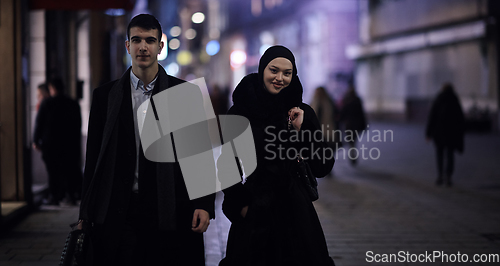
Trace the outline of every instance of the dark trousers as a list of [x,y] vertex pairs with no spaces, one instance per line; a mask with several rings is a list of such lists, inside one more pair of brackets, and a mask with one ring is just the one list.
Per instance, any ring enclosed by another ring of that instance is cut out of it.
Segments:
[[[438,178],[441,179],[443,178],[443,174],[448,180],[451,179],[451,175],[453,174],[454,166],[454,149],[448,146],[436,143],[437,160],[438,172]],[[446,160],[446,164],[445,166],[445,162]]]
[[[174,231],[163,231],[158,229],[158,218],[143,210],[149,209],[143,205],[137,194],[133,193],[129,209],[125,220],[114,225],[110,224],[103,225],[98,231],[97,239],[93,239],[94,244],[95,263],[92,265],[117,265],[121,266],[164,265],[173,266],[182,265],[205,266],[204,253],[203,234],[195,233],[188,229],[181,229]],[[109,241],[111,236],[116,241]]]
[[360,156],[359,154],[359,150],[356,150],[356,140],[351,140],[346,142],[349,146],[349,150],[348,148],[349,153],[348,154],[348,158],[349,158],[352,165],[356,165],[357,161],[357,160]]
[[[76,202],[77,187],[77,182],[80,181],[81,182],[81,173],[78,167],[78,163],[64,158],[54,156],[44,155],[43,158],[47,171],[48,175],[49,191],[51,199],[54,203],[61,201],[66,195],[72,203]],[[79,180],[78,175],[80,175],[80,179]]]

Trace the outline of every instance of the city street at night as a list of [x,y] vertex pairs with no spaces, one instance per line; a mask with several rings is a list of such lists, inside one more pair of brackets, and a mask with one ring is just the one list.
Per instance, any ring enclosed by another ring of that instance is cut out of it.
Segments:
[[[60,260],[71,260],[79,265],[268,266],[451,265],[500,265],[500,0],[96,0],[76,1],[42,0],[0,0],[0,34],[7,37],[0,45],[2,64],[0,92],[0,266],[67,266]],[[63,252],[70,245],[89,252]],[[79,224],[83,231],[72,232],[69,224]],[[80,237],[66,238],[84,233],[88,236],[80,247]]]

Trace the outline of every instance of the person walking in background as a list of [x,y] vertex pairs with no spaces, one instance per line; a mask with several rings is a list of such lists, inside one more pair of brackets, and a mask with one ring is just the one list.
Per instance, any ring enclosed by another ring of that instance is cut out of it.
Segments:
[[323,133],[323,137],[326,144],[335,151],[337,149],[342,145],[341,139],[341,135],[339,129],[339,125],[340,113],[338,108],[334,101],[330,96],[324,87],[320,86],[315,91],[314,96],[311,102],[311,106],[315,111],[321,126]]
[[340,119],[343,124],[344,128],[344,138],[351,148],[349,150],[349,158],[353,167],[357,162],[357,158],[360,153],[355,151],[357,138],[361,131],[365,130],[367,127],[367,123],[364,110],[362,101],[356,92],[354,85],[350,83],[349,87],[344,96],[341,103],[342,107],[341,110]]
[[[444,83],[439,93],[433,103],[429,115],[426,130],[426,137],[428,141],[433,140],[436,148],[438,177],[437,176],[436,185],[442,185],[444,180],[447,186],[452,186],[452,176],[454,169],[454,154],[455,150],[462,154],[464,147],[465,120],[462,108],[459,100],[451,83]],[[446,157],[446,167],[444,163]]]
[[[211,218],[215,217],[214,202],[215,194],[190,200],[179,162],[152,162],[145,157],[139,133],[139,120],[136,115],[141,105],[155,95],[181,84],[186,91],[200,92],[199,101],[192,104],[179,106],[176,111],[186,117],[205,115],[201,93],[198,87],[167,74],[163,67],[158,64],[158,55],[164,47],[161,25],[153,15],[141,14],[134,17],[128,25],[127,32],[126,48],[131,57],[132,65],[120,79],[105,84],[93,90],[93,97],[89,120],[88,136],[80,219],[78,228],[86,228],[85,224],[93,224],[92,231],[93,261],[85,265],[183,265],[204,266],[205,262],[203,232],[207,230]],[[159,110],[167,103],[163,101],[150,102]],[[207,168],[207,176],[211,174]]]
[[[219,266],[260,265],[313,265],[318,266],[335,265],[329,255],[325,239],[318,216],[305,188],[297,176],[296,158],[293,151],[300,151],[309,164],[316,177],[323,177],[331,171],[335,159],[324,159],[322,150],[327,148],[326,144],[320,140],[306,137],[293,141],[286,141],[297,135],[303,134],[310,136],[321,129],[313,109],[302,101],[303,89],[298,77],[294,56],[290,50],[282,46],[274,46],[267,49],[260,59],[258,73],[249,74],[238,84],[232,96],[234,105],[229,109],[228,114],[244,116],[248,119],[253,133],[257,159],[257,168],[245,180],[224,190],[223,212],[232,223],[228,237],[226,257],[220,262]],[[234,163],[235,158],[230,147],[224,146],[217,162],[219,166]],[[219,167],[219,180],[223,183],[233,179],[232,172]],[[320,151],[318,156],[312,156],[311,146]],[[278,155],[280,149],[285,152]],[[290,158],[283,155],[292,154]]]
[[37,90],[37,96],[36,111],[38,111],[42,102],[47,98],[50,97],[50,93],[46,83],[41,83],[43,84],[38,85]]
[[42,102],[35,121],[35,126],[33,143],[33,147],[37,150],[41,150],[42,154],[42,158],[46,166],[49,182],[49,197],[47,203],[51,205],[58,205],[60,201],[66,197],[69,202],[74,205],[77,199],[79,183],[81,183],[80,157],[81,137],[81,118],[80,107],[78,103],[64,94],[64,84],[60,78],[53,78],[48,83],[48,88],[51,96]]

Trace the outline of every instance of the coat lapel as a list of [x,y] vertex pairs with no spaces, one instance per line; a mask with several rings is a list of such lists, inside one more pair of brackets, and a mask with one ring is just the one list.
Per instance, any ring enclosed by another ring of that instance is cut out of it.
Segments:
[[130,84],[126,84],[129,79],[131,68],[129,68],[125,73],[113,86],[110,91],[108,98],[108,104],[106,124],[105,124],[99,157],[97,162],[96,171],[103,162],[103,158],[111,136],[112,136],[117,120],[120,110],[124,94],[124,86]]
[[[174,163],[156,163],[157,184],[159,228],[163,230],[175,230],[176,226],[176,200]],[[153,96],[169,88],[169,78],[164,69],[160,65],[159,69],[157,82],[152,93]]]

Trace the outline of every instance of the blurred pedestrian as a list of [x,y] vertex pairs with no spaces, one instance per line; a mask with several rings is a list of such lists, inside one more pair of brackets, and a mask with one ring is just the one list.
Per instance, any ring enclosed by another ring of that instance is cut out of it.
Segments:
[[51,205],[58,205],[60,201],[66,198],[72,204],[76,204],[79,185],[81,182],[80,151],[81,143],[81,118],[80,107],[78,103],[64,94],[64,84],[60,78],[53,78],[48,83],[48,88],[51,96],[42,102],[36,118],[33,143],[34,149],[42,151],[42,158],[47,168],[49,183],[49,197],[46,202]]
[[[325,239],[319,219],[312,203],[301,181],[297,177],[296,154],[299,150],[309,163],[314,174],[318,177],[326,176],[333,167],[334,159],[325,159],[322,154],[326,146],[320,139],[308,138],[313,132],[321,131],[318,119],[310,106],[302,102],[303,89],[298,77],[294,56],[290,50],[282,46],[274,46],[267,49],[259,63],[258,73],[249,74],[238,84],[233,94],[233,105],[227,114],[244,116],[249,120],[253,134],[257,158],[257,168],[244,181],[224,190],[223,212],[232,223],[228,237],[226,257],[220,262],[219,266],[248,265],[335,265],[329,255]],[[230,165],[235,159],[231,149],[224,146],[217,165]],[[219,167],[219,179],[222,183],[234,179],[229,172],[225,172],[223,167]],[[304,131],[305,137],[291,140]],[[314,156],[311,147],[320,152]]]
[[359,154],[356,150],[356,145],[357,139],[361,132],[367,128],[367,123],[362,101],[356,92],[354,85],[350,84],[343,98],[341,103],[342,107],[341,112],[340,119],[343,124],[344,130],[344,140],[348,143],[350,147],[349,152],[349,158],[352,165],[356,165]]
[[[153,15],[141,14],[133,17],[127,28],[126,48],[131,57],[132,65],[120,79],[104,84],[94,90],[89,123],[86,159],[79,228],[85,228],[84,224],[92,224],[91,242],[93,249],[93,261],[85,265],[182,265],[205,266],[205,260],[203,234],[207,229],[211,218],[214,218],[214,194],[191,200],[185,185],[179,162],[156,162],[146,159],[140,137],[138,120],[136,115],[141,105],[149,100],[152,96],[182,84],[183,89],[200,94],[200,101],[189,105],[183,105],[176,111],[186,116],[205,114],[200,90],[196,86],[169,75],[159,63],[157,57],[161,50],[166,48],[161,40],[162,30],[160,23]],[[155,101],[156,109],[165,108],[166,101]]]
[[39,84],[37,88],[37,96],[36,111],[38,111],[43,100],[49,97],[50,97],[49,89],[48,88],[46,83],[41,83],[43,84]]
[[341,137],[339,125],[340,111],[334,101],[330,96],[324,87],[320,86],[315,91],[313,98],[311,102],[311,106],[315,111],[321,126],[325,143],[335,151],[341,144]]
[[[426,137],[428,141],[433,140],[436,148],[438,177],[437,176],[436,185],[441,185],[445,181],[447,186],[452,186],[452,176],[454,169],[454,152],[457,151],[461,154],[464,150],[464,142],[465,120],[462,108],[458,97],[455,92],[454,87],[451,83],[444,83],[439,93],[433,103],[429,115],[426,130]],[[444,162],[446,159],[446,167]]]

